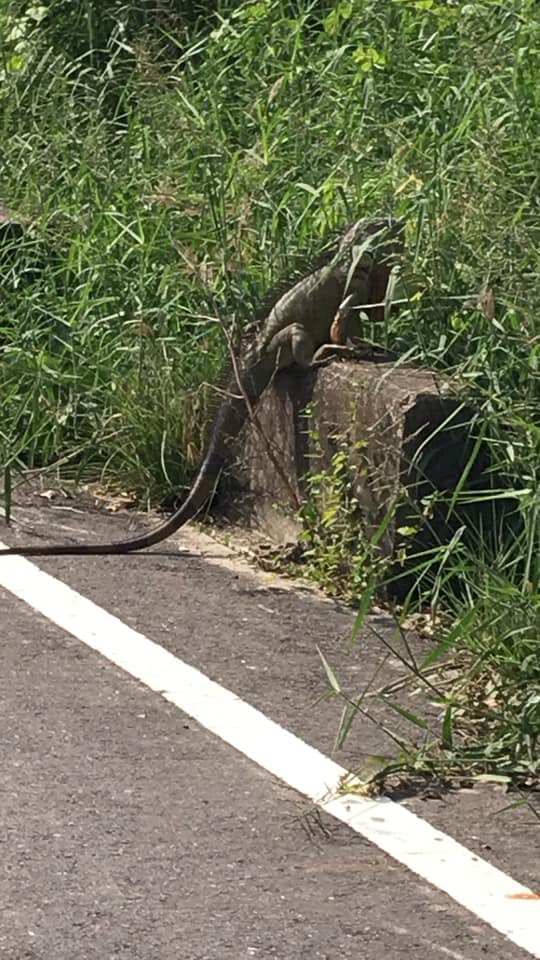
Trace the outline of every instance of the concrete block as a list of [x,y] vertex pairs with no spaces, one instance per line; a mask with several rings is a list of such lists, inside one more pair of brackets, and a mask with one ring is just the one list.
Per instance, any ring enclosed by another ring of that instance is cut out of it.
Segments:
[[[431,492],[455,489],[475,443],[469,435],[470,410],[466,410],[446,380],[429,370],[386,363],[350,361],[336,361],[316,370],[287,369],[279,373],[257,407],[257,425],[247,424],[234,446],[235,460],[218,507],[228,503],[226,512],[236,520],[258,529],[277,544],[295,539],[301,528],[293,513],[306,493],[305,476],[312,470],[327,469],[339,444],[335,438],[346,435],[351,449],[351,478],[362,515],[362,525],[367,535],[375,531],[400,490],[407,492],[407,501],[399,508],[381,543],[384,554],[391,556],[397,546],[396,528],[413,521],[421,499]],[[472,473],[482,470],[479,458]]]

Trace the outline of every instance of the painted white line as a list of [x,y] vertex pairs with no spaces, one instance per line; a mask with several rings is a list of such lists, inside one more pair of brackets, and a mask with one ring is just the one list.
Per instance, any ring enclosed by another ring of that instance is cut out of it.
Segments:
[[373,843],[535,957],[540,959],[540,897],[409,811],[388,799],[369,799],[354,795],[335,796],[346,770],[195,669],[23,558],[12,558],[0,561],[0,585],[185,712],[210,731]]

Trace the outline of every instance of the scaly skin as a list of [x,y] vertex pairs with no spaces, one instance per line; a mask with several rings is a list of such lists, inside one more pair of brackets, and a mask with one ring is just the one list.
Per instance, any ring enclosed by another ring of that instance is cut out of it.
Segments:
[[403,229],[402,222],[381,219],[373,221],[359,220],[345,232],[332,260],[294,284],[271,309],[258,336],[237,363],[237,377],[229,385],[229,389],[216,414],[204,458],[187,497],[173,515],[152,530],[122,541],[98,544],[60,544],[23,546],[0,550],[0,555],[49,556],[122,554],[146,548],[167,538],[198,513],[211,497],[220,472],[226,462],[228,442],[237,435],[252,410],[277,371],[294,363],[304,367],[321,362],[342,351],[351,356],[351,347],[345,345],[347,340],[358,341],[361,337],[359,308],[372,302],[373,276],[380,276],[381,264],[376,262],[377,246],[382,240],[385,259],[401,249]]

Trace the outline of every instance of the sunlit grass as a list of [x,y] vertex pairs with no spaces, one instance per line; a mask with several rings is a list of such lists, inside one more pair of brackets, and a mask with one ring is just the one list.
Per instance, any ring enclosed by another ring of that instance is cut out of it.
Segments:
[[499,532],[495,550],[444,545],[446,560],[464,587],[456,594],[434,558],[419,561],[436,602],[452,613],[454,647],[468,649],[498,692],[484,727],[499,766],[535,747],[540,721],[531,700],[538,682],[540,393],[540,214],[538,200],[540,157],[540,25],[532,0],[438,3],[427,0],[368,0],[364,3],[219,2],[202,17],[203,5],[162,5],[162,21],[142,5],[96,2],[75,5],[61,1],[52,17],[16,2],[0,2],[0,129],[2,140],[0,200],[18,212],[26,225],[25,241],[3,251],[0,322],[2,411],[0,457],[7,478],[22,469],[58,465],[63,474],[79,480],[100,478],[154,499],[187,484],[200,451],[209,390],[225,348],[220,322],[247,321],[270,283],[294,265],[299,253],[316,249],[328,231],[358,215],[392,213],[408,221],[408,258],[404,268],[412,301],[384,330],[386,343],[462,380],[488,432],[492,455],[517,520]]

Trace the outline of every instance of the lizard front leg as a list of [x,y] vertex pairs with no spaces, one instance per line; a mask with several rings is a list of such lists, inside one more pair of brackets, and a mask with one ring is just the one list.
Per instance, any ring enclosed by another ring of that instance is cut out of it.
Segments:
[[349,341],[351,337],[351,327],[359,325],[354,309],[359,309],[358,298],[353,294],[349,294],[343,301],[336,312],[329,331],[329,342],[319,347],[315,353],[312,361],[312,365],[321,365],[338,358],[349,359],[358,358],[368,346],[360,340],[354,347]]
[[358,359],[382,362],[388,362],[397,359],[397,355],[355,336],[360,325],[356,315],[360,307],[356,302],[357,298],[352,294],[347,296],[338,309],[330,328],[330,342],[319,347],[313,356],[312,366],[323,366],[334,359]]

